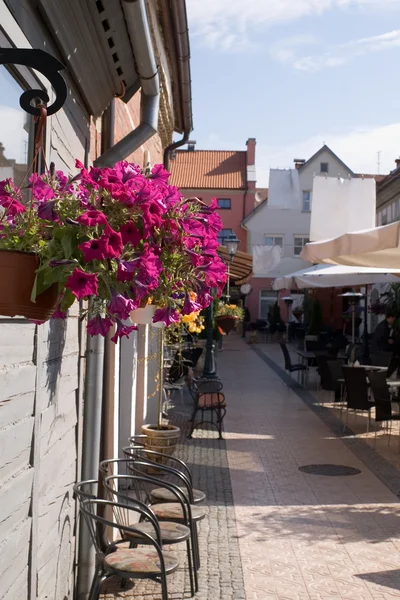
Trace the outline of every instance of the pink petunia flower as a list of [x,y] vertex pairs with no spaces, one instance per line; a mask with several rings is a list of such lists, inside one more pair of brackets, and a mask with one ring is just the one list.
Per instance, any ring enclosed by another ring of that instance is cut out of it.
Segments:
[[120,230],[121,235],[122,239],[124,245],[130,243],[135,247],[140,241],[142,236],[139,231],[135,225],[132,221],[129,221],[123,225]]
[[58,216],[55,210],[55,206],[56,202],[54,199],[49,201],[41,202],[38,207],[37,211],[39,219],[50,221],[58,221]]
[[112,298],[107,308],[109,314],[115,316],[120,319],[128,319],[131,311],[134,310],[135,306],[134,302],[112,289]]
[[78,300],[80,300],[89,296],[96,295],[98,294],[98,279],[97,274],[93,274],[87,273],[77,268],[73,272],[69,277],[65,286],[71,290]]
[[124,325],[121,320],[117,319],[117,329],[114,336],[110,339],[115,343],[117,343],[120,338],[124,337],[124,336],[128,338],[131,332],[137,330],[137,326],[133,325]]
[[98,239],[93,239],[82,243],[77,247],[83,252],[85,262],[90,262],[94,260],[104,260],[106,257],[106,250],[105,243]]
[[105,258],[118,258],[122,254],[123,248],[122,235],[114,230],[108,224],[103,235],[100,239],[101,242],[104,246]]
[[98,314],[88,322],[87,329],[88,333],[92,336],[99,335],[106,336],[112,326],[113,322],[110,318],[104,318],[99,315]]
[[169,307],[164,308],[156,309],[153,319],[153,323],[159,322],[163,322],[167,327],[172,324],[180,321],[180,315],[178,311]]
[[102,225],[107,225],[107,219],[106,215],[102,212],[94,209],[90,209],[81,215],[76,220],[84,226],[93,227],[99,224]]

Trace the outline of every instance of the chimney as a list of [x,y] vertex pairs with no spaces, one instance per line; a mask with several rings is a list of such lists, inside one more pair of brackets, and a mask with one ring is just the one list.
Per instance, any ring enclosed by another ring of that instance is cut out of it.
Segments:
[[301,166],[305,164],[306,160],[304,159],[299,159],[295,158],[294,161],[295,168],[298,170]]
[[249,214],[254,208],[256,204],[256,169],[255,160],[256,142],[256,138],[249,138],[246,143],[247,148],[246,157],[247,168],[246,171],[247,189],[245,194],[243,218]]
[[397,170],[400,166],[400,158],[396,158],[398,159],[395,159],[396,168]]
[[193,152],[194,150],[195,152],[195,146],[197,142],[194,140],[188,140],[187,145],[187,151]]

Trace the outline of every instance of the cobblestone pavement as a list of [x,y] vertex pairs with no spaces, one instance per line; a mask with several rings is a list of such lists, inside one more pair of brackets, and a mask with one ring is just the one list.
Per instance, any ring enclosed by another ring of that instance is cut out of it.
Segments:
[[[187,441],[188,427],[188,419],[190,414],[191,402],[188,395],[183,408],[178,401],[178,407],[173,408],[170,421],[181,428],[181,442],[175,454],[190,466],[193,476],[194,487],[202,489],[207,495],[207,517],[199,524],[199,539],[201,562],[201,568],[199,572],[199,592],[195,595],[196,600],[245,600],[243,577],[237,535],[230,478],[227,459],[226,441],[217,439],[216,430],[200,429],[195,432],[193,439]],[[134,586],[121,591],[119,580],[115,579],[105,583],[103,590],[102,600],[111,600],[115,598],[122,598],[136,600],[161,600],[160,585],[150,581],[139,582]],[[182,600],[190,597],[189,575],[187,570],[185,544],[165,548],[179,557],[180,567],[178,571],[168,578],[168,592],[171,600]]]
[[[233,490],[236,518],[247,600],[387,600],[400,597],[400,526],[398,497],[392,492],[399,488],[400,472],[361,440],[356,443],[349,430],[343,437],[342,427],[337,427],[337,417],[328,417],[329,410],[315,406],[315,398],[284,373],[277,363],[282,364],[282,358],[271,345],[247,346],[238,338],[233,337],[226,346],[220,369],[229,406],[226,422],[228,459]],[[353,476],[317,476],[299,471],[300,466],[330,464],[349,466],[361,470],[360,474]]]
[[[182,428],[182,441],[177,454],[192,466],[195,486],[207,492],[207,516],[200,526],[201,561],[199,600],[389,600],[400,597],[400,525],[398,495],[400,491],[400,471],[395,444],[389,455],[384,435],[375,450],[370,439],[358,434],[365,429],[365,422],[349,423],[350,428],[344,434],[338,411],[319,404],[318,394],[301,387],[283,371],[280,350],[275,344],[250,346],[237,336],[231,335],[218,355],[220,377],[223,381],[228,407],[225,423],[225,441],[217,440],[215,432],[199,429],[192,440],[186,440],[189,402],[175,409],[172,420]],[[107,585],[103,599],[126,598],[141,600],[158,600],[160,596],[157,584],[139,582],[132,590],[121,591],[116,583]],[[325,476],[303,473],[299,467],[329,464],[357,468],[361,473],[351,476]],[[181,569],[169,578],[170,600],[190,598],[187,569]],[[181,564],[185,565],[185,552],[179,551]]]

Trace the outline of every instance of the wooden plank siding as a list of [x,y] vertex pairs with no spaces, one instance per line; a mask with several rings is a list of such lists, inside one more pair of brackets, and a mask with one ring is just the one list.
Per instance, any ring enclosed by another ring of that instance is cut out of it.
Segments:
[[76,505],[73,496],[73,486],[77,478],[77,461],[78,445],[81,441],[77,435],[79,395],[79,361],[82,354],[79,344],[79,321],[76,306],[66,321],[51,321],[39,327],[23,321],[3,320],[0,326],[0,500],[0,551],[4,550],[0,567],[0,599],[39,600],[72,598],[74,585],[75,528]]

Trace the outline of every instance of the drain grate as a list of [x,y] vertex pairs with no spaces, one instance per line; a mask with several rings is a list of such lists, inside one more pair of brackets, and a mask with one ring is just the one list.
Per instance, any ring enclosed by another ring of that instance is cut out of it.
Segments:
[[352,467],[342,465],[326,464],[315,464],[313,465],[307,465],[299,467],[299,471],[308,474],[323,476],[351,476],[360,474],[362,472],[360,470]]

